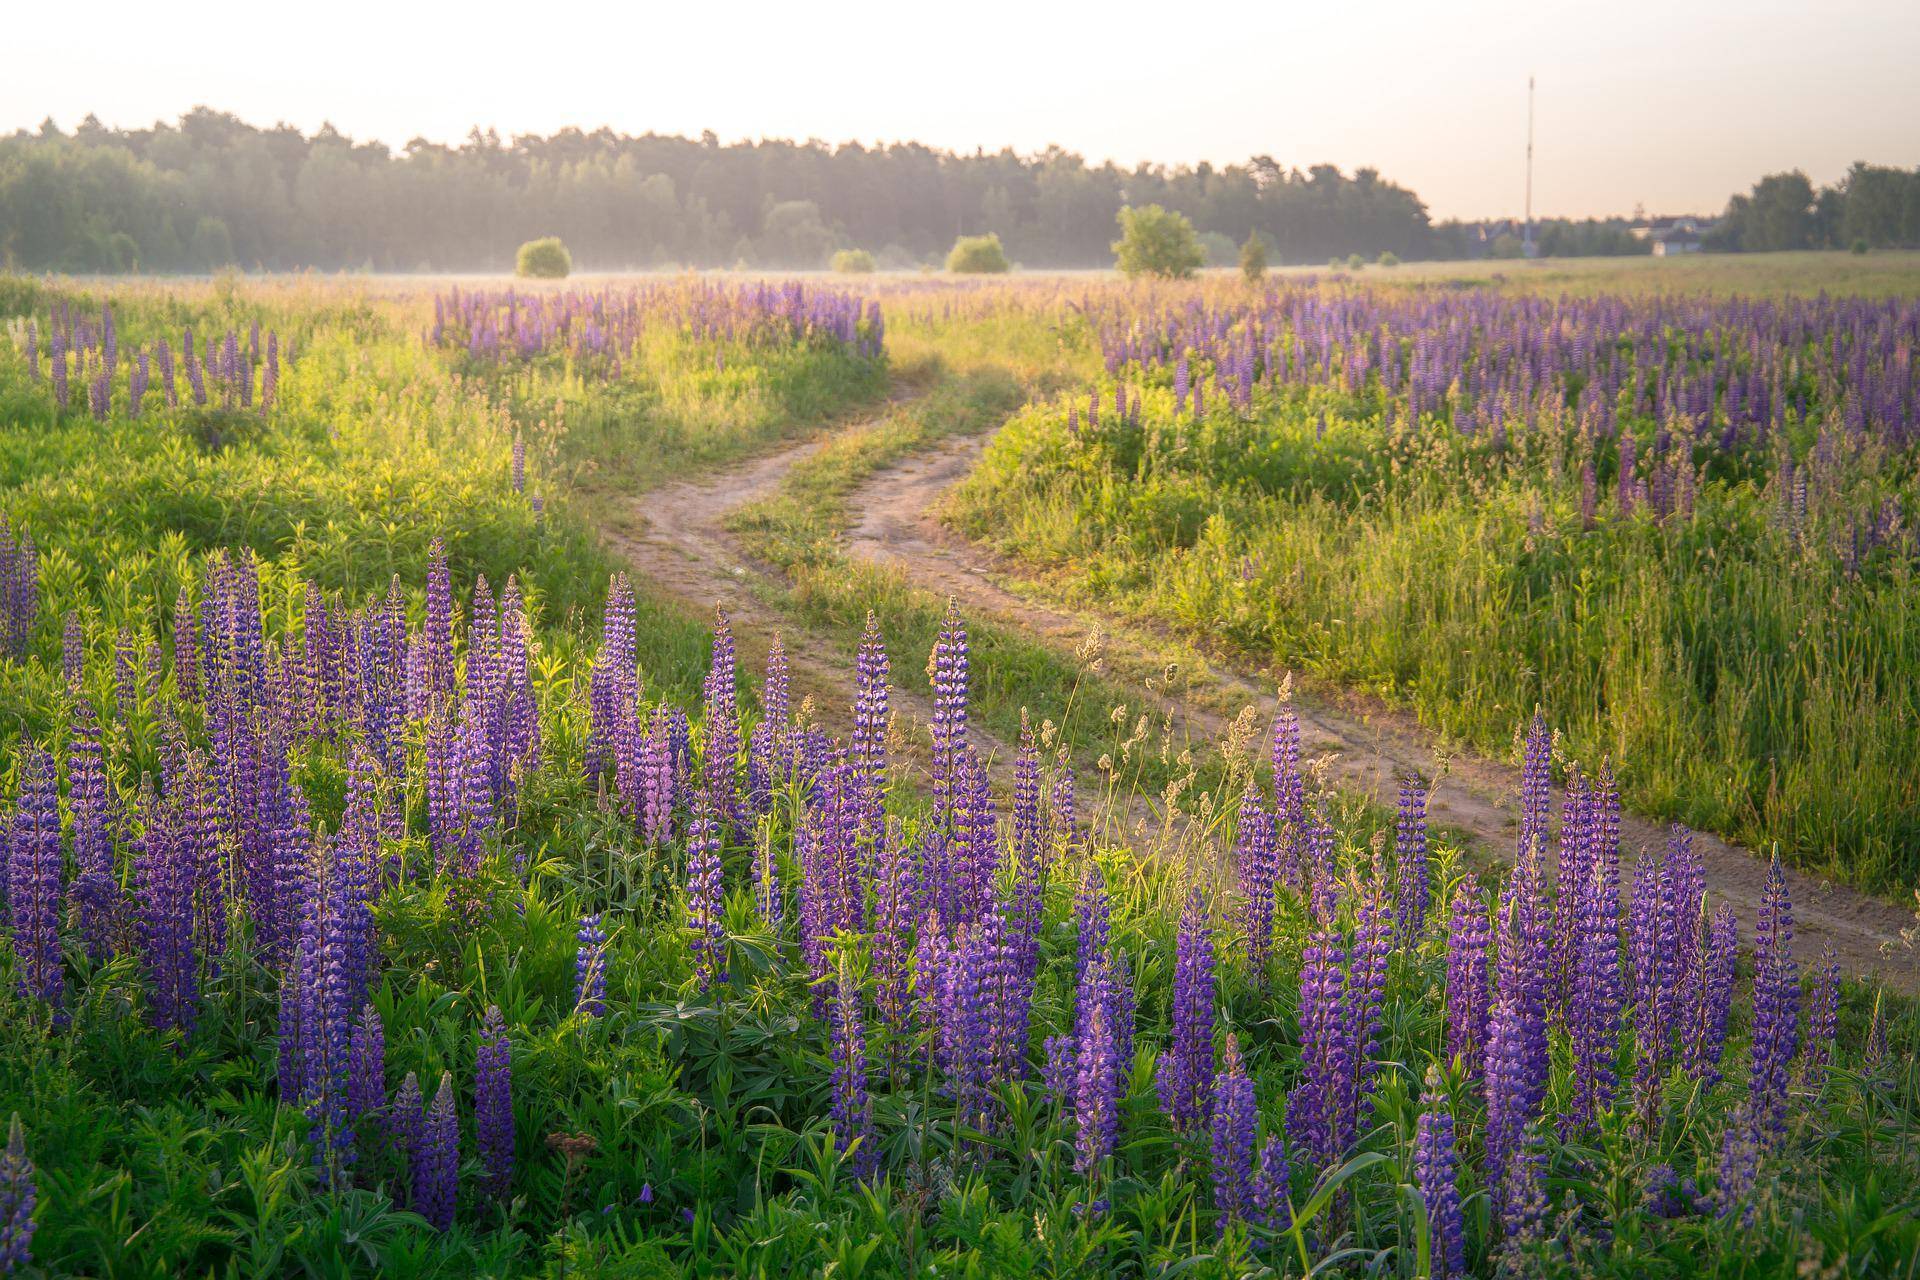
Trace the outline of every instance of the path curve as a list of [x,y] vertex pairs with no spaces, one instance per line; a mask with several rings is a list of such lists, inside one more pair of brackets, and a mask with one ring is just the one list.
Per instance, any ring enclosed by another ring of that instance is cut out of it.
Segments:
[[[968,474],[992,434],[956,438],[876,472],[849,497],[848,509],[861,513],[846,542],[848,555],[898,570],[917,587],[956,599],[968,615],[1022,628],[1063,652],[1074,652],[1096,634],[1123,674],[1108,677],[1181,723],[1194,740],[1217,741],[1239,708],[1250,703],[1269,716],[1277,700],[1273,678],[1210,659],[1187,679],[1213,695],[1171,701],[1136,677],[1157,665],[1168,635],[1040,600],[1010,585],[1016,567],[940,523],[937,513],[946,493]],[[607,542],[634,570],[637,583],[700,609],[723,608],[749,652],[781,633],[798,690],[815,694],[830,721],[844,700],[850,657],[791,622],[765,596],[777,571],[749,559],[724,524],[733,510],[776,494],[786,474],[833,438],[831,430],[722,472],[662,486],[630,501],[630,525],[606,529]],[[1364,695],[1313,696],[1295,693],[1305,746],[1328,781],[1391,807],[1404,774],[1436,775],[1436,740],[1409,715]],[[1830,944],[1843,969],[1920,993],[1920,951],[1903,943],[1901,931],[1914,925],[1913,912],[1855,890],[1789,870],[1801,962],[1805,968]],[[1510,858],[1518,825],[1518,769],[1470,751],[1449,750],[1430,799],[1430,816],[1489,856]],[[1752,852],[1705,832],[1695,836],[1712,895],[1733,905],[1750,940],[1767,864]],[[1628,813],[1621,826],[1627,860],[1665,842],[1665,823]],[[924,697],[895,687],[895,705],[924,721],[932,709]],[[1012,756],[1006,745],[975,731],[1000,773]],[[1150,831],[1153,816],[1142,806],[1127,817],[1135,831]]]
[[[943,524],[937,516],[947,492],[970,472],[992,434],[954,439],[875,475],[849,499],[850,509],[862,513],[847,542],[850,555],[894,567],[927,590],[955,597],[968,612],[1020,626],[1069,652],[1096,633],[1149,668],[1158,660],[1153,646],[1129,641],[1130,632],[1164,644],[1167,634],[1039,600],[1008,585],[1019,569]],[[1363,695],[1317,696],[1295,693],[1305,751],[1321,754],[1326,777],[1389,807],[1395,805],[1400,777],[1412,772],[1433,778],[1437,762],[1434,737],[1409,714]],[[1909,992],[1920,992],[1920,952],[1901,936],[1916,923],[1913,910],[1788,868],[1800,960],[1807,968],[1829,944],[1845,971],[1876,976]],[[1482,852],[1510,859],[1518,837],[1519,770],[1504,762],[1455,748],[1449,752],[1430,799],[1430,816],[1472,839]],[[1751,939],[1768,869],[1762,856],[1703,831],[1694,837],[1712,894],[1733,906],[1741,920],[1743,938]],[[1211,658],[1204,673],[1230,701],[1251,702],[1270,715],[1278,684],[1271,673],[1247,672]],[[1622,817],[1624,860],[1665,845],[1668,825],[1630,812]],[[1190,698],[1179,709],[1197,736],[1218,740],[1232,714]]]

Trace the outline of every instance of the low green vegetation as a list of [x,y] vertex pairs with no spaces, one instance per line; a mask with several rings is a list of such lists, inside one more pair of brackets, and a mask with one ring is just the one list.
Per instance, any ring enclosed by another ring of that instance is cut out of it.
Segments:
[[1122,208],[1116,216],[1122,235],[1113,244],[1117,268],[1128,277],[1151,276],[1169,279],[1191,278],[1206,262],[1206,256],[1190,220],[1180,213],[1167,210],[1157,205]]
[[946,270],[957,274],[1005,274],[1011,267],[997,234],[989,233],[984,235],[962,236],[956,240],[946,260]]
[[546,237],[521,244],[516,256],[516,275],[524,278],[545,279],[564,279],[571,273],[572,259],[564,243],[557,237]]

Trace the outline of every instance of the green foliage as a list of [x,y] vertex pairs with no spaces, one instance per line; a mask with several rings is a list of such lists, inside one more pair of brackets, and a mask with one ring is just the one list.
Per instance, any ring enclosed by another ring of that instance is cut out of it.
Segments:
[[997,233],[988,233],[983,235],[958,237],[946,259],[946,270],[953,273],[974,274],[996,274],[1009,272],[1011,268]]
[[[1511,422],[1504,443],[1427,422],[1383,421],[1376,396],[1327,387],[1257,390],[1247,412],[1215,403],[1200,420],[1175,411],[1165,369],[1142,386],[1142,424],[1067,422],[1082,393],[1022,412],[997,435],[955,499],[963,529],[1045,572],[1075,600],[1142,616],[1231,650],[1403,702],[1434,728],[1497,754],[1510,750],[1513,708],[1540,703],[1575,755],[1612,758],[1635,805],[1764,848],[1777,842],[1799,866],[1860,885],[1897,892],[1920,868],[1919,706],[1920,673],[1906,639],[1920,629],[1919,565],[1895,555],[1858,570],[1837,553],[1858,510],[1920,509],[1920,488],[1910,459],[1873,450],[1830,465],[1806,534],[1794,535],[1778,520],[1778,489],[1745,469],[1703,478],[1694,522],[1581,517],[1584,446],[1564,415]],[[1645,448],[1662,426],[1649,416],[1633,421]],[[1818,422],[1793,428],[1805,448]],[[1112,382],[1103,380],[1094,398],[1110,403]]]
[[836,252],[831,261],[831,268],[835,273],[850,274],[865,274],[875,271],[875,259],[871,253],[862,249],[849,249]]
[[1400,258],[1390,251],[1383,251],[1377,260],[1377,264],[1385,269],[1400,265]]
[[1183,214],[1152,204],[1141,207],[1125,207],[1116,214],[1122,236],[1112,244],[1118,269],[1131,278],[1145,275],[1165,278],[1188,278],[1205,264],[1205,255],[1190,220]]
[[1257,234],[1250,234],[1239,250],[1238,265],[1244,279],[1250,284],[1257,284],[1264,278],[1268,263],[1266,246]]
[[1362,269],[1366,264],[1365,258],[1357,252],[1349,254],[1346,265],[1349,270],[1357,271]]
[[523,243],[517,252],[515,274],[526,278],[559,279],[567,277],[573,268],[571,256],[563,242],[557,237],[550,236]]

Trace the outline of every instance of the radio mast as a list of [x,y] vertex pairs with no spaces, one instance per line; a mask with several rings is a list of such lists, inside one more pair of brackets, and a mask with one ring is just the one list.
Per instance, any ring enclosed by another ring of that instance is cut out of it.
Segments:
[[1523,235],[1523,255],[1530,259],[1536,255],[1532,232],[1531,205],[1534,123],[1534,77],[1530,74],[1528,84],[1528,98],[1525,197],[1525,205]]

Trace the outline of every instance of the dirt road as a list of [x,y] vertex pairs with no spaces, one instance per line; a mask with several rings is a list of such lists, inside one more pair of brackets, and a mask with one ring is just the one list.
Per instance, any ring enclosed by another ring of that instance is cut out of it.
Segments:
[[[949,530],[936,518],[940,500],[970,469],[986,438],[960,438],[876,473],[851,500],[848,509],[862,513],[848,540],[848,555],[893,567],[919,588],[956,599],[966,614],[1025,629],[1062,652],[1077,652],[1097,633],[1109,678],[1176,719],[1194,740],[1217,740],[1240,708],[1252,703],[1266,720],[1277,702],[1275,676],[1209,660],[1167,635],[1057,605],[1018,585],[1015,568]],[[699,607],[724,606],[742,635],[782,633],[799,686],[815,688],[825,704],[846,699],[848,656],[810,636],[766,601],[775,570],[748,563],[723,525],[730,511],[775,493],[788,470],[822,446],[818,437],[716,475],[668,486],[635,500],[632,512],[645,527],[608,533],[611,542],[647,584]],[[1429,810],[1432,819],[1464,837],[1485,857],[1511,857],[1517,829],[1519,770],[1506,762],[1451,748],[1442,761],[1433,737],[1405,713],[1361,695],[1296,693],[1305,745],[1331,783],[1391,806],[1404,774],[1438,775]],[[1879,976],[1909,992],[1920,992],[1920,951],[1903,943],[1900,930],[1914,925],[1912,910],[1790,871],[1798,956],[1807,966],[1830,944],[1846,972]],[[1704,832],[1696,837],[1711,893],[1739,912],[1743,937],[1750,939],[1767,869],[1762,857]],[[1667,840],[1666,824],[1632,813],[1622,821],[1626,860]],[[1185,651],[1182,689],[1176,701],[1147,686],[1147,676],[1160,669],[1170,648]],[[909,693],[895,702],[922,719],[929,709],[925,699]],[[1004,744],[982,743],[1004,763]]]

